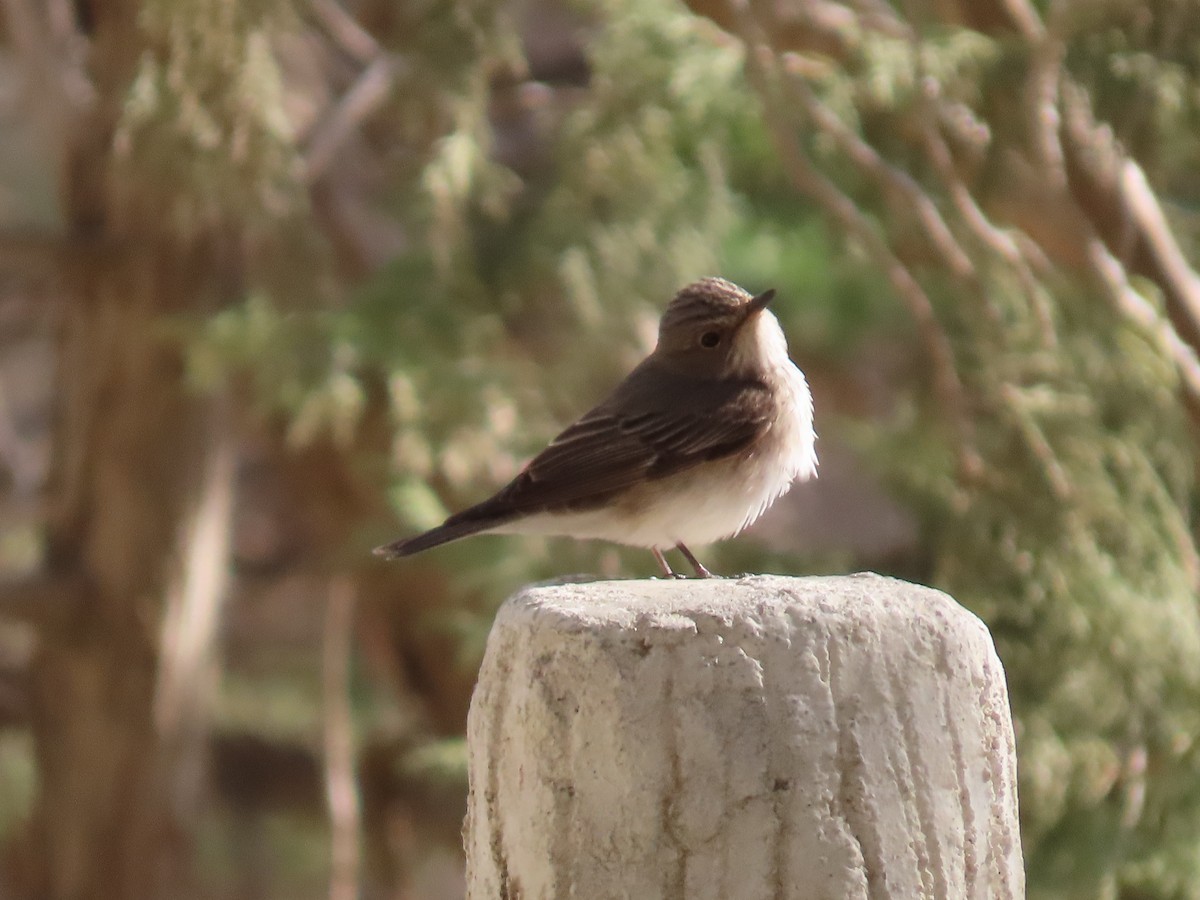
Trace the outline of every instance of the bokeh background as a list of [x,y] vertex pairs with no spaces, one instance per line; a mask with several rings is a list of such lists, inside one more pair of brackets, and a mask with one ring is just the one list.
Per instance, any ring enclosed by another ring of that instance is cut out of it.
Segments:
[[650,554],[561,541],[484,537],[388,565],[369,549],[485,496],[651,348],[658,314],[680,285],[712,273],[779,294],[775,308],[816,394],[822,470],[747,534],[703,554],[717,572],[834,573],[869,568],[943,587],[989,622],[1009,675],[1020,754],[1021,815],[1031,898],[1200,899],[1200,633],[1194,517],[1200,330],[1200,3],[1183,0],[0,0],[0,894],[2,898],[461,898],[462,728],[493,610],[523,582],[579,572],[626,578],[655,573]]

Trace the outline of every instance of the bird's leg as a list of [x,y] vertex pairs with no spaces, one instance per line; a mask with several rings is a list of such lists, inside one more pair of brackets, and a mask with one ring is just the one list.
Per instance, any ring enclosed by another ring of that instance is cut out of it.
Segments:
[[703,578],[710,578],[714,577],[713,573],[703,566],[692,552],[680,541],[676,547],[685,557],[694,568],[698,577]]
[[656,547],[651,547],[650,549],[659,565],[664,577],[669,578],[680,577],[673,572],[660,549]]

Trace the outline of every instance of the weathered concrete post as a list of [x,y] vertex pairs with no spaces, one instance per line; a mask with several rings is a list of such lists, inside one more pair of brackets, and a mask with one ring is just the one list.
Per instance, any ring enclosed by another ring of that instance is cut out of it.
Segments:
[[468,730],[471,786],[465,832],[469,896],[475,900],[657,900],[819,900],[993,900],[1025,896],[1018,827],[1013,736],[1003,672],[985,625],[942,593],[876,575],[802,578],[759,576],[738,580],[609,582],[528,589],[507,601],[494,624],[471,708]]

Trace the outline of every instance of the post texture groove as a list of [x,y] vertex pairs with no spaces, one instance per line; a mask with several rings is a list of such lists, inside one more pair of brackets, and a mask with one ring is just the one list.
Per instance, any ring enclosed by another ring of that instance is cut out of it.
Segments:
[[1014,743],[1003,671],[983,622],[938,591],[872,575],[799,578],[756,576],[738,580],[622,581],[529,588],[503,604],[490,636],[469,717],[470,791],[465,829],[469,896],[475,900],[656,900],[915,900],[1018,900],[1025,895],[1017,816]]

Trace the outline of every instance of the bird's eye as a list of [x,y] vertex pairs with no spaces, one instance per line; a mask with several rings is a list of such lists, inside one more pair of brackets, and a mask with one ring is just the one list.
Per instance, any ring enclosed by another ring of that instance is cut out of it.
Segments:
[[702,334],[699,341],[701,347],[709,349],[715,348],[721,342],[721,334],[716,331],[709,331]]

